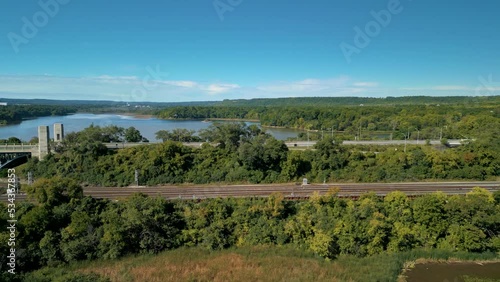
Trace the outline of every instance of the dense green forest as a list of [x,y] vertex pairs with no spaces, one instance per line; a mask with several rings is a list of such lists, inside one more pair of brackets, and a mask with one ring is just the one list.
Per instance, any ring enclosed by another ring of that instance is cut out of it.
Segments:
[[311,106],[319,107],[346,106],[371,105],[415,105],[438,104],[460,104],[464,105],[483,104],[481,105],[489,104],[491,105],[500,103],[500,96],[444,96],[440,97],[432,96],[407,96],[405,97],[386,97],[382,98],[356,97],[298,97],[276,98],[263,98],[247,99],[225,100],[214,105],[217,106],[239,106],[256,107],[269,106],[286,107],[290,106],[294,107]]
[[[72,179],[54,177],[50,179],[40,179],[34,185],[21,188],[27,191],[34,201],[17,203],[17,229],[16,248],[18,273],[28,272],[46,266],[55,266],[80,260],[113,259],[130,254],[155,253],[184,246],[191,247],[197,246],[211,250],[219,250],[235,246],[284,245],[311,251],[324,258],[334,259],[341,255],[363,257],[386,253],[396,253],[417,249],[477,252],[500,252],[500,192],[492,193],[478,187],[464,196],[460,195],[450,196],[440,193],[430,194],[412,199],[408,198],[403,192],[395,191],[382,198],[369,193],[356,200],[338,198],[334,189],[326,195],[313,195],[308,201],[286,201],[280,193],[266,198],[246,198],[208,199],[200,202],[190,201],[168,201],[162,198],[153,198],[137,194],[119,202],[83,197],[83,189]],[[0,213],[0,249],[3,254],[8,253],[7,213]],[[21,275],[14,276],[6,273],[6,257],[2,256],[0,260],[2,281],[13,281],[22,279]],[[71,281],[91,281],[97,277],[89,278]],[[28,275],[25,281],[37,281]]]
[[[489,124],[490,128],[478,139],[455,148],[437,147],[427,145],[415,146],[396,146],[343,146],[328,136],[321,140],[310,150],[289,150],[285,144],[260,130],[257,126],[246,126],[242,123],[216,123],[199,134],[203,140],[211,140],[212,144],[205,143],[199,148],[187,147],[178,142],[172,141],[117,150],[108,150],[102,142],[117,142],[123,140],[124,130],[114,126],[104,127],[92,126],[80,132],[69,134],[61,145],[55,148],[56,154],[50,155],[40,162],[36,157],[18,171],[24,175],[31,170],[35,177],[67,176],[87,185],[104,186],[127,186],[134,183],[134,171],[139,169],[140,183],[150,185],[172,183],[276,183],[300,181],[304,176],[313,182],[357,181],[362,182],[397,181],[412,181],[430,179],[448,179],[495,180],[500,174],[500,142],[499,135],[500,125]],[[136,130],[129,129],[135,136],[140,137]]]
[[340,132],[345,136],[351,139],[356,136],[366,139],[370,138],[370,132],[383,132],[390,133],[394,139],[402,139],[406,138],[415,139],[437,139],[441,138],[460,139],[479,138],[483,132],[498,125],[500,118],[500,103],[484,103],[476,104],[432,104],[408,105],[334,106],[286,106],[216,106],[206,107],[202,106],[180,107],[171,107],[163,110],[156,116],[166,119],[198,119],[215,118],[258,120],[264,126],[294,128],[318,131],[331,131]]
[[0,125],[3,125],[20,122],[25,119],[47,116],[60,115],[65,115],[76,112],[79,109],[75,106],[64,106],[42,105],[11,105],[7,106],[0,106]]
[[61,116],[71,114],[78,112],[89,113],[125,113],[148,114],[153,114],[159,110],[146,107],[134,108],[136,107],[127,106],[123,103],[118,105],[114,104],[93,104],[89,102],[89,104],[68,104],[70,103],[41,105],[35,104],[19,104],[4,106],[0,106],[0,125],[3,125],[19,123],[26,119],[49,116]]

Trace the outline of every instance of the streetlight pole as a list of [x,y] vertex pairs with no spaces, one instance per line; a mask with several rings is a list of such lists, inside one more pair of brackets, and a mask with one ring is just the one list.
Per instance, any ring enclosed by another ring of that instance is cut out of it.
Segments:
[[408,140],[410,135],[409,132],[409,127],[407,130],[407,135],[405,135],[405,138],[404,151],[406,153],[407,144],[407,140]]
[[407,136],[405,135],[404,151],[406,154],[407,140]]
[[406,134],[405,137],[405,148],[404,152],[406,153]]
[[307,131],[307,148],[309,148],[309,128]]

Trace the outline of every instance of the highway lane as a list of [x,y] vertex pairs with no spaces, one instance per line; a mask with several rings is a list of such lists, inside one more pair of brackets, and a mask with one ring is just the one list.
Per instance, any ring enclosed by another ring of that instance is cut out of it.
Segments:
[[[401,191],[409,195],[414,196],[441,191],[447,194],[453,195],[458,194],[464,194],[472,190],[473,187],[482,187],[492,191],[500,190],[500,182],[414,182],[410,183],[335,183],[306,185],[284,184],[260,185],[213,185],[201,186],[193,185],[142,187],[84,187],[84,195],[89,195],[96,198],[101,198],[118,199],[127,197],[135,193],[143,193],[152,196],[159,196],[169,199],[199,199],[223,197],[266,197],[274,193],[281,193],[286,197],[306,198],[316,192],[323,194],[327,193],[331,189],[338,188],[340,197],[357,197],[367,192],[373,192],[381,196],[385,195],[393,191]],[[21,194],[16,197],[17,200],[25,200],[26,196]],[[1,195],[0,200],[6,201],[6,195]]]

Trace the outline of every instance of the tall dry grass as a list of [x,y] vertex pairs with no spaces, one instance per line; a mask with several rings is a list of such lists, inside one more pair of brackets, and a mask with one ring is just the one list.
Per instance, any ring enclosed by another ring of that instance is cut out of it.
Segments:
[[361,258],[354,256],[341,256],[333,261],[328,261],[291,245],[286,246],[263,246],[243,247],[219,251],[210,251],[200,248],[182,248],[161,253],[157,255],[143,255],[131,256],[115,260],[101,260],[77,263],[64,267],[65,271],[85,273],[96,273],[113,281],[119,282],[136,281],[225,281],[292,281],[397,281],[406,263],[424,259],[435,260],[497,260],[499,255],[492,253],[477,254],[445,251],[441,250],[417,250],[401,253],[385,253]]
[[156,256],[146,256],[130,257],[114,261],[89,262],[79,266],[77,270],[86,273],[94,272],[109,278],[113,281],[203,281],[299,281],[346,281],[338,276],[345,271],[339,266],[309,254],[305,254],[300,251],[282,247],[253,247],[213,252],[198,248],[186,248],[165,252]]

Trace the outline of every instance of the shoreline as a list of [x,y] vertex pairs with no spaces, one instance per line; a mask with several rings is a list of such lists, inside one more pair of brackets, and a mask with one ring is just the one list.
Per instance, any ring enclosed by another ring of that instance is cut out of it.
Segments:
[[[277,126],[275,126],[261,125],[262,128],[277,129],[291,130],[295,131],[306,132],[308,131],[305,129],[289,127]],[[309,130],[309,132],[315,132],[317,131],[312,130]]]
[[178,121],[199,121],[203,122],[218,121],[225,121],[244,122],[249,122],[260,123],[260,121],[259,120],[251,119],[241,119],[221,118],[171,118],[173,117],[165,118],[157,117],[153,115],[154,118],[157,118],[161,120]]
[[457,264],[472,265],[476,264],[480,265],[487,264],[500,264],[500,258],[497,258],[489,260],[479,259],[481,260],[472,260],[455,258],[443,259],[437,259],[420,258],[410,261],[406,261],[403,266],[402,270],[398,277],[397,282],[407,282],[408,275],[407,277],[408,272],[415,268],[417,265],[432,264]]
[[256,119],[246,119],[228,118],[205,118],[207,119],[203,119],[203,121],[233,121],[250,122],[256,122],[260,123],[260,120]]

